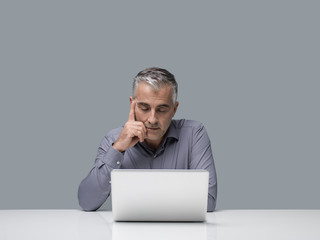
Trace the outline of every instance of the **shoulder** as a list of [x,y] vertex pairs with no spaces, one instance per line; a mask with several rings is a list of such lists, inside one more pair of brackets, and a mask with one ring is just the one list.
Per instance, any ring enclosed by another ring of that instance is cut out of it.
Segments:
[[119,135],[121,132],[123,128],[123,126],[119,127],[118,127],[111,130],[105,135],[107,136],[112,136]]
[[105,151],[116,141],[120,134],[123,127],[119,127],[111,130],[105,135],[100,143],[100,148],[104,149]]
[[192,142],[192,145],[197,144],[208,146],[206,145],[210,144],[210,140],[207,132],[202,122],[197,121],[193,120],[188,120],[182,119],[180,120],[174,120],[174,124],[175,124],[177,129],[181,128],[180,129],[180,138],[183,139],[190,139],[188,140]]
[[197,129],[204,128],[204,126],[201,122],[193,120],[179,119],[176,119],[172,120],[173,125],[178,129]]
[[119,127],[113,129],[108,132],[107,133],[104,137],[105,140],[115,141],[119,136],[123,128],[123,126]]
[[194,138],[201,137],[208,134],[207,133],[206,130],[204,126],[201,122],[193,120],[180,119],[178,120],[172,120],[172,124],[173,126],[176,130],[174,131],[178,132],[180,137],[187,138]]

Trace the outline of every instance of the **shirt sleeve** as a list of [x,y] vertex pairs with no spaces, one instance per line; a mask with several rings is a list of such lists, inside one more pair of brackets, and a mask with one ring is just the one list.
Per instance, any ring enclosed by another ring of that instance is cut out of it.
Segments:
[[114,149],[112,146],[115,140],[112,136],[106,135],[102,141],[99,147],[94,166],[93,167],[86,178],[81,182],[78,191],[78,196],[79,204],[83,210],[88,211],[94,211],[98,209],[106,200],[110,193],[111,189],[110,174],[112,169],[119,169],[124,158],[124,154]]
[[194,129],[193,136],[192,150],[191,154],[190,163],[190,169],[203,169],[209,171],[209,177],[208,200],[207,211],[210,212],[214,211],[216,205],[217,193],[217,179],[214,161],[211,146],[210,140],[206,131],[202,123],[200,126]]

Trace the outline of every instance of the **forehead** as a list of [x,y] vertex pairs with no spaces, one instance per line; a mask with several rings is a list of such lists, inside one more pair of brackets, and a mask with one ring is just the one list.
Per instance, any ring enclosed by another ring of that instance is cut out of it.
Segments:
[[139,102],[141,102],[146,103],[151,105],[156,104],[156,105],[165,104],[170,105],[174,103],[172,103],[173,91],[172,86],[168,85],[165,85],[156,90],[151,86],[146,83],[142,82],[140,83],[139,83],[136,90],[135,99]]

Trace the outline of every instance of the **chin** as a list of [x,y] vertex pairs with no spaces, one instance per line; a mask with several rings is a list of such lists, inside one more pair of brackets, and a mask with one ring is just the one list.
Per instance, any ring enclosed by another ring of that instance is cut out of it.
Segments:
[[147,136],[145,139],[152,141],[155,141],[160,139],[161,138],[155,137],[151,137]]
[[155,141],[160,140],[162,136],[158,136],[150,135],[152,136],[147,135],[146,139],[148,140]]

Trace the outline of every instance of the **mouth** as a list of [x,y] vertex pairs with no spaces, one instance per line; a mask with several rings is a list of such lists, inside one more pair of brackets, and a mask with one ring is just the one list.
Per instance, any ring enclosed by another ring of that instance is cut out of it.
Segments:
[[150,131],[156,131],[160,129],[159,127],[147,127],[147,130]]

